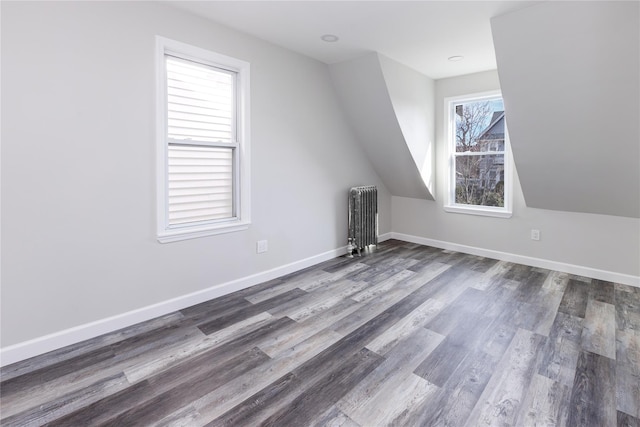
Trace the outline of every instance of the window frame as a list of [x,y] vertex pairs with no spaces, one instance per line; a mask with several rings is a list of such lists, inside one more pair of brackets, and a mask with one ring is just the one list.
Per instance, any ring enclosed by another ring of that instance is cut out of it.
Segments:
[[[160,36],[156,36],[156,202],[156,210],[157,240],[161,243],[166,243],[244,230],[248,229],[251,222],[250,215],[250,107],[249,103],[250,83],[250,63],[241,60]],[[165,55],[168,55],[214,67],[235,74],[236,89],[235,98],[235,140],[232,144],[202,143],[189,143],[173,140],[168,137],[167,98],[167,77]],[[232,149],[233,157],[233,198],[234,216],[230,218],[182,224],[169,225],[168,178],[168,146],[177,144],[214,147],[218,145]]]
[[[446,97],[444,101],[446,134],[445,138],[447,161],[447,199],[444,205],[445,212],[504,218],[511,218],[513,214],[512,208],[513,188],[513,166],[510,143],[508,133],[506,119],[505,120],[504,155],[504,207],[473,205],[464,204],[455,202],[456,180],[455,174],[456,166],[455,160],[460,154],[456,152],[455,109],[455,104],[486,101],[503,97],[500,90],[450,97]],[[487,151],[472,155],[481,155],[485,154],[494,155],[500,153],[496,151]]]

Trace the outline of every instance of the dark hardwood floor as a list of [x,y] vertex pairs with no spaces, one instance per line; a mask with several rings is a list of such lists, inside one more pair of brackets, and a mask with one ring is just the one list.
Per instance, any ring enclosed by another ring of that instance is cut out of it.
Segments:
[[410,426],[640,426],[640,289],[607,282],[396,241],[387,241],[362,258],[341,258],[144,323],[2,368],[1,373],[1,425],[6,426],[86,426],[101,425],[124,426]]

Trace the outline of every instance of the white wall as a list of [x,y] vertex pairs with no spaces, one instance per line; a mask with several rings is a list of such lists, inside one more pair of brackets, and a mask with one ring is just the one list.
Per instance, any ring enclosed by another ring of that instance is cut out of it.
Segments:
[[[514,191],[513,217],[509,219],[483,217],[446,212],[442,209],[446,192],[446,164],[444,98],[449,97],[500,89],[497,72],[491,71],[459,77],[436,80],[436,201],[430,201],[399,197],[392,197],[392,228],[394,232],[434,240],[557,262],[627,275],[640,276],[640,219],[591,214],[584,214],[527,208],[517,176],[515,174]],[[530,241],[530,231],[533,227],[541,231],[541,241]],[[538,173],[545,174],[544,169],[540,168]]]
[[[433,198],[414,160],[413,156],[395,112],[386,79],[398,77],[398,73],[394,73],[390,76],[383,73],[380,55],[374,52],[361,57],[339,63],[330,65],[332,80],[341,102],[341,106],[359,140],[364,153],[369,158],[378,174],[391,194],[408,197],[431,199]],[[406,76],[408,68],[397,63]]]
[[[419,172],[432,197],[434,193],[435,172],[434,153],[434,139],[435,135],[434,122],[434,95],[435,85],[432,79],[408,67],[382,55],[378,54],[379,63],[396,119],[401,130],[406,144],[410,151]],[[407,164],[405,168],[411,168]]]
[[[145,2],[2,2],[2,348],[123,313],[334,250],[346,244],[347,190],[354,184],[377,184],[380,190],[380,233],[391,231],[390,197],[360,149],[340,110],[326,65],[161,4]],[[252,174],[252,225],[248,231],[160,245],[155,239],[154,110],[154,35],[160,35],[251,62]],[[269,253],[256,255],[255,245],[257,239],[269,240]]]

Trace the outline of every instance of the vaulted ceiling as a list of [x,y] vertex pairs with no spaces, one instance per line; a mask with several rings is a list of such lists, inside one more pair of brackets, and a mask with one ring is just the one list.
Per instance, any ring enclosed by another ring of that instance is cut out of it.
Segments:
[[[490,18],[511,11],[523,9],[540,1],[312,1],[177,1],[169,1],[174,6],[191,11],[201,16],[330,64],[351,60],[372,52],[376,52],[412,68],[433,79],[448,77],[495,69],[496,65],[491,35]],[[332,34],[340,37],[338,42],[328,43],[321,40],[321,35]],[[450,56],[465,56],[462,61],[455,62],[447,61]]]
[[[507,122],[517,170],[527,207],[640,218],[640,17],[638,1],[594,1],[303,1],[297,2],[253,1],[176,1],[171,4],[329,64],[342,103],[374,167],[393,195],[433,199],[433,112],[413,95],[422,93],[433,102],[430,86],[434,80],[497,68],[505,104]],[[423,120],[407,115],[407,105],[429,116]],[[417,144],[416,122],[424,137],[424,149]],[[340,37],[335,43],[320,40],[324,33]],[[462,61],[448,61],[451,56],[463,56]]]

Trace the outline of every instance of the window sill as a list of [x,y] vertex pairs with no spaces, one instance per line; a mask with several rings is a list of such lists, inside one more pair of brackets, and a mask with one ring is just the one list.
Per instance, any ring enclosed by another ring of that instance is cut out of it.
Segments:
[[185,240],[209,236],[245,230],[249,228],[250,222],[235,222],[233,223],[212,225],[197,227],[192,227],[180,229],[164,230],[158,233],[157,240],[161,243],[168,243]]
[[502,218],[512,218],[512,211],[501,208],[480,207],[476,206],[454,205],[448,205],[443,207],[445,211],[451,213],[456,213],[483,216]]

